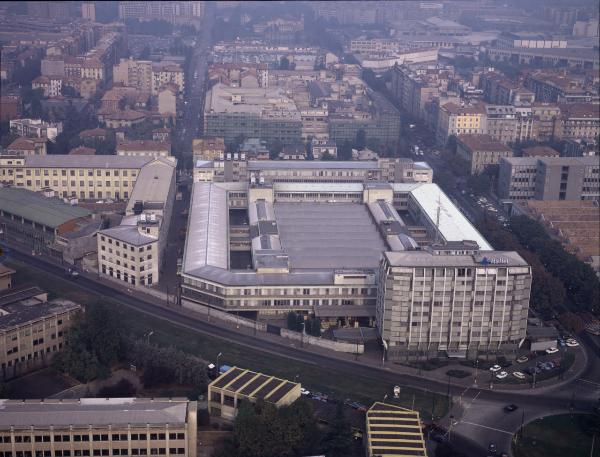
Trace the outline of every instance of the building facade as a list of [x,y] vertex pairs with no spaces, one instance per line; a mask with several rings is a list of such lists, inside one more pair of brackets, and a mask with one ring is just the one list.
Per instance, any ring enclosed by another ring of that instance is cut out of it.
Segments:
[[493,165],[499,165],[501,158],[512,157],[513,153],[511,148],[487,135],[473,135],[466,134],[457,136],[457,154],[468,163],[470,174],[478,174],[483,172],[487,168]]

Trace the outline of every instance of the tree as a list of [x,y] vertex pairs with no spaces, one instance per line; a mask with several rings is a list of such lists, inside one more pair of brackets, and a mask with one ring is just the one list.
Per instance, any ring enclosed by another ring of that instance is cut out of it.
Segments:
[[351,454],[353,437],[350,425],[345,416],[343,403],[337,403],[336,412],[329,429],[324,439],[323,446],[327,457],[345,457]]
[[457,139],[455,135],[450,135],[447,140],[445,148],[452,154],[456,154],[457,150]]
[[289,59],[285,56],[282,56],[280,59],[279,69],[282,70],[289,70],[290,68],[290,63]]
[[360,128],[357,132],[356,135],[355,148],[359,150],[361,150],[365,149],[367,142],[367,138],[366,133],[364,129]]
[[338,149],[338,156],[340,160],[352,160],[352,145],[350,141],[347,140],[343,142],[343,144]]
[[62,89],[62,95],[66,97],[71,97],[73,98],[78,97],[79,94],[77,92],[72,86],[63,86]]

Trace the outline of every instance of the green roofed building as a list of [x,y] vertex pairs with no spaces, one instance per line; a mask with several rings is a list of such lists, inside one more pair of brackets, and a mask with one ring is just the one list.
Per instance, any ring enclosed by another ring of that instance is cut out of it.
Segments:
[[0,223],[5,237],[29,246],[36,250],[47,249],[53,250],[56,238],[70,232],[78,229],[89,221],[92,213],[86,209],[65,203],[62,199],[18,188],[6,187],[0,189]]

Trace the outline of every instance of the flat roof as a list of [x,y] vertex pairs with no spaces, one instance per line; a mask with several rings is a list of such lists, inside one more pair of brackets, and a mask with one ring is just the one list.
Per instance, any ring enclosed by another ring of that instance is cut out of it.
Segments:
[[375,402],[367,412],[366,416],[368,440],[368,450],[370,456],[384,456],[411,457],[418,456],[427,457],[426,447],[423,435],[419,413],[415,411],[390,404]]
[[243,395],[249,398],[262,399],[268,402],[276,404],[286,395],[291,392],[294,388],[300,384],[275,377],[236,367],[233,367],[209,384],[209,388],[220,389],[227,393],[234,394]]
[[46,302],[41,302],[33,296],[27,297],[23,297],[18,301],[14,301],[10,304],[0,305],[0,329],[6,331],[41,319],[79,309],[81,309],[80,305],[65,299],[57,299]]
[[258,161],[248,161],[247,167],[249,171],[271,169],[328,169],[364,169],[369,170],[374,169],[378,169],[378,161],[294,161],[272,160],[260,160]]
[[385,256],[391,266],[408,267],[442,267],[446,266],[451,267],[472,267],[483,268],[488,267],[492,268],[497,267],[528,267],[527,263],[517,252],[511,251],[494,251],[486,252],[474,255],[435,255],[428,251],[424,250],[417,251],[401,251],[385,252]]
[[2,187],[0,190],[0,210],[10,213],[14,215],[54,229],[69,221],[90,216],[92,213],[88,210],[80,207],[67,204],[60,199],[55,197],[49,198],[35,192],[20,188],[8,187]]
[[[420,207],[423,213],[429,220],[433,227],[437,225],[440,233],[446,241],[456,241],[471,240],[478,243],[480,250],[492,250],[494,249],[469,221],[464,214],[460,211],[443,191],[436,184],[430,183],[423,183],[422,185],[413,189],[410,193],[414,200]],[[436,224],[438,213],[438,206],[440,208],[439,215],[439,224]]]
[[361,203],[338,203],[334,204],[320,203],[275,203],[274,207],[282,248],[288,255],[291,269],[367,268],[376,269],[386,246],[370,216],[367,206]]
[[13,400],[0,400],[0,428],[7,429],[11,427],[65,427],[76,426],[87,427],[91,424],[98,426],[119,425],[161,425],[165,424],[182,425],[186,423],[189,401],[185,399],[110,398],[83,398],[78,400],[27,400],[23,401]]
[[107,169],[111,168],[140,168],[147,163],[153,160],[153,157],[143,156],[94,155],[92,156],[83,156],[64,154],[54,154],[50,155],[34,155],[24,157],[26,167],[37,168],[82,168],[86,169],[95,168],[103,168]]

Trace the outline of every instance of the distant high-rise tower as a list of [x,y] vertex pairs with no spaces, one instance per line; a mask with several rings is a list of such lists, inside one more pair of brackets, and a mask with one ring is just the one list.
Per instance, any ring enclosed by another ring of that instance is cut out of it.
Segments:
[[95,2],[83,2],[82,5],[82,17],[89,20],[95,23],[96,17]]

